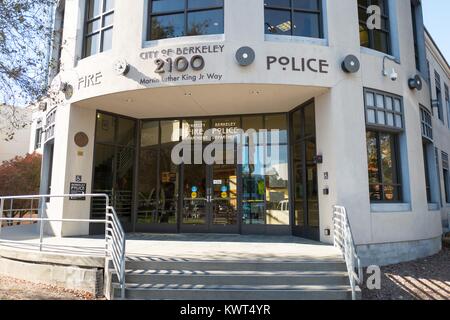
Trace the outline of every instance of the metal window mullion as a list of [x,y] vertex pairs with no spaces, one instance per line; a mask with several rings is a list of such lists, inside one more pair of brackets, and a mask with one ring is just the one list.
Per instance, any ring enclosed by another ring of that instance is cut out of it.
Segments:
[[384,181],[382,169],[382,164],[381,145],[381,132],[377,131],[376,132],[376,137],[377,151],[378,177],[378,181],[379,185],[381,188],[380,192],[381,196],[381,201],[385,201],[384,186]]
[[188,0],[185,0],[185,8],[184,12],[185,34],[183,35],[187,36],[188,34]]

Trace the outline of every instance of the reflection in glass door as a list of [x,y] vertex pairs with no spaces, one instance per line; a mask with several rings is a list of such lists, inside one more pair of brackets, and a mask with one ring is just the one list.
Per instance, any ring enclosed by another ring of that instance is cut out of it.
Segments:
[[207,174],[206,165],[196,165],[184,164],[184,176],[183,183],[184,187],[183,202],[183,215],[182,224],[187,225],[203,225],[207,224],[207,216],[209,209],[209,198],[207,186]]
[[237,224],[237,174],[236,165],[214,165],[212,168],[212,181],[213,185],[212,190],[212,197],[211,201],[212,205],[212,211],[213,225],[220,225],[224,226]]
[[291,135],[292,147],[292,162],[294,201],[294,224],[293,228],[294,234],[302,237],[319,240],[319,213],[317,165],[315,161],[316,149],[315,114],[315,110],[314,103],[312,102],[291,113],[291,121],[292,131]]

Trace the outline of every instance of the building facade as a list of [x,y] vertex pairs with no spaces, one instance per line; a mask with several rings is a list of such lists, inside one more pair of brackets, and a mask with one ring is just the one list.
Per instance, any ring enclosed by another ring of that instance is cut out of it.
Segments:
[[[328,243],[333,241],[332,206],[338,204],[347,208],[354,237],[364,263],[390,263],[432,254],[440,250],[443,221],[450,208],[444,195],[448,181],[448,161],[450,134],[448,126],[448,108],[444,108],[445,84],[449,82],[449,67],[424,31],[420,1],[402,0],[304,0],[134,0],[76,0],[60,2],[56,11],[55,28],[60,48],[53,53],[59,63],[52,83],[56,98],[49,103],[44,129],[43,193],[64,194],[72,192],[107,193],[128,232],[180,232],[262,234],[291,234]],[[102,215],[99,202],[53,199],[47,205],[47,215],[57,218],[94,218]],[[93,226],[53,223],[50,230],[61,237],[99,232]],[[435,105],[434,74],[428,76],[427,59],[441,77],[441,115],[431,108]],[[368,23],[373,4],[378,5],[380,27],[372,28]],[[216,156],[211,163],[204,156],[208,154]]]
[[30,140],[31,128],[30,124],[33,112],[31,108],[23,108],[6,106],[2,106],[0,112],[0,164],[4,161],[8,161],[13,159],[17,156],[25,156],[30,150],[31,141]]

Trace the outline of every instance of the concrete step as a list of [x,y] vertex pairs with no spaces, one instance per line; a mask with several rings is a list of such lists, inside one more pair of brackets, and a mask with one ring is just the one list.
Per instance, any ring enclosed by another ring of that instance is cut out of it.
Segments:
[[[125,298],[139,300],[342,300],[351,299],[351,291],[349,286],[327,285],[317,286],[289,285],[261,285],[257,286],[239,285],[178,285],[156,284],[151,285],[133,284],[127,284]],[[113,284],[114,297],[120,298],[120,290],[118,284]]]
[[227,271],[231,270],[240,271],[346,271],[346,266],[344,261],[335,260],[325,261],[311,261],[307,260],[303,261],[282,261],[278,262],[257,261],[199,261],[192,260],[184,261],[144,260],[140,259],[138,260],[128,260],[126,263],[126,268],[133,270],[183,270],[200,271],[204,270],[211,271]]
[[[302,272],[294,271],[276,271],[272,272],[264,271],[201,271],[176,270],[128,270],[126,274],[126,282],[132,284],[189,284],[193,285],[197,284],[208,285],[231,285],[235,284],[246,285],[348,285],[348,276],[346,272],[338,271],[329,271],[325,272],[315,271]],[[117,276],[113,274],[113,281],[117,283]]]

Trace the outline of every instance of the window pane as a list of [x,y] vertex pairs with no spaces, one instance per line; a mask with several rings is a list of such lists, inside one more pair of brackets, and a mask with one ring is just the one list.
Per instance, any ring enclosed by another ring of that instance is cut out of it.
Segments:
[[364,47],[370,47],[369,34],[369,32],[366,26],[364,25],[360,25],[360,45]]
[[393,135],[390,134],[380,133],[381,160],[383,180],[383,184],[392,184],[396,183],[394,173],[394,157],[393,153],[394,147],[394,140]]
[[376,97],[376,101],[378,109],[379,108],[384,108],[384,96],[382,95],[377,94]]
[[317,0],[293,0],[293,3],[294,9],[301,9],[314,10],[318,10],[319,8],[319,4]]
[[96,141],[99,142],[107,142],[111,143],[114,142],[115,136],[115,123],[116,125],[115,118],[112,116],[99,113],[98,115],[97,113],[96,134]]
[[164,12],[171,11],[183,11],[185,7],[185,0],[153,0],[152,3],[152,13]]
[[385,97],[386,107],[386,109],[391,110],[393,110],[393,105],[392,98],[390,97]]
[[138,223],[158,223],[158,218],[157,205],[158,201],[157,192],[157,178],[158,152],[157,148],[153,148],[142,148],[140,152],[139,167],[138,196]]
[[378,119],[376,120],[378,120],[378,124],[385,125],[386,123],[385,117],[385,113],[382,111],[378,111],[377,114]]
[[265,34],[273,34],[292,35],[291,15],[290,11],[266,9],[265,12]]
[[114,0],[105,0],[104,12],[107,12],[113,9],[114,7]]
[[159,174],[160,184],[159,218],[158,223],[162,223],[177,224],[177,207],[178,198],[179,172],[178,167],[174,165],[171,159],[171,153],[173,145],[166,145],[161,147],[160,172]]
[[184,14],[176,14],[172,15],[167,15],[152,17],[151,22],[151,40],[170,38],[183,36],[185,35],[184,30]]
[[134,145],[135,137],[135,121],[133,120],[128,119],[124,118],[118,118],[118,127],[117,144],[121,145],[128,146]]
[[161,144],[169,143],[174,142],[178,142],[180,139],[180,122],[177,120],[173,121],[162,121],[161,124]]
[[367,119],[368,123],[370,123],[375,124],[376,122],[375,115],[375,111],[372,109],[367,109]]
[[394,115],[392,113],[388,113],[386,114],[387,116],[387,125],[391,126],[395,126],[394,123]]
[[[287,146],[285,145],[274,148],[268,147],[267,152],[269,159],[271,159],[270,163],[267,163],[265,175],[266,175],[266,223],[273,225],[289,225],[289,211],[288,204],[289,200],[288,183],[289,176],[288,165]],[[278,154],[273,154],[274,151]]]
[[369,183],[371,184],[375,184],[380,182],[379,175],[378,159],[377,144],[377,133],[370,131],[369,130],[366,134],[367,148],[368,157]]
[[218,7],[223,6],[223,0],[188,0],[188,9],[195,9],[213,7]]
[[103,18],[103,27],[106,27],[112,25],[114,22],[114,13],[110,13],[112,14],[105,15]]
[[146,121],[142,123],[141,136],[141,147],[152,146],[158,145],[159,143],[159,122],[157,121]]
[[94,32],[99,30],[100,28],[100,18],[98,18],[98,19],[91,22],[87,24],[87,34],[90,34]]
[[310,106],[305,107],[304,111],[305,123],[305,137],[313,135],[315,135],[316,131],[315,116],[315,109],[314,105],[310,105]]
[[101,14],[101,2],[104,0],[89,0],[88,9],[88,20]]
[[265,6],[271,6],[286,7],[290,7],[290,0],[265,0],[264,3]]
[[375,105],[374,98],[374,94],[370,92],[367,92],[366,95],[366,105],[369,106],[374,107]]
[[396,112],[402,112],[401,107],[401,103],[399,99],[394,99],[394,108]]
[[294,26],[293,35],[298,36],[311,37],[318,38],[320,37],[319,22],[319,15],[317,14],[306,13],[298,12],[294,12],[293,16],[293,20]]
[[113,28],[111,28],[104,31],[103,30],[102,47],[102,52],[105,51],[112,49],[112,42],[113,32]]
[[402,117],[399,115],[395,115],[395,126],[399,128],[403,128],[403,124]]
[[218,10],[212,10],[188,13],[188,27],[187,34],[190,36],[198,35],[217,34],[221,34],[224,32],[223,21],[223,10],[222,9]]
[[[279,136],[279,143],[287,143],[287,122],[286,115],[282,114],[283,115],[274,115],[266,116],[265,123],[266,124],[266,128],[268,131],[273,130],[279,130],[278,134]],[[267,143],[272,143],[271,138],[272,140],[272,136],[269,132]]]
[[387,34],[381,31],[375,30],[373,32],[374,43],[374,47],[373,49],[386,53],[388,53],[388,39]]

